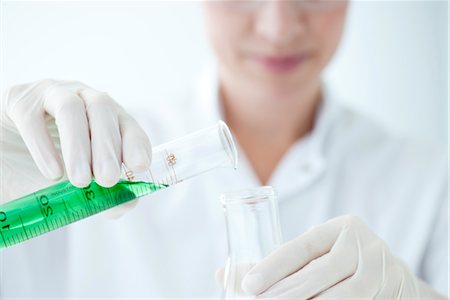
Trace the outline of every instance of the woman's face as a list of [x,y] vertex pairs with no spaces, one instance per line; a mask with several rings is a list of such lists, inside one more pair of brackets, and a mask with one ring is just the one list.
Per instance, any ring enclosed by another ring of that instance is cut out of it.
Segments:
[[297,90],[320,81],[320,74],[331,58],[339,43],[344,25],[348,2],[344,0],[274,0],[270,1],[252,0],[224,0],[222,1],[204,1],[204,11],[208,33],[219,63],[220,73],[224,80],[257,89],[263,93],[278,94]]

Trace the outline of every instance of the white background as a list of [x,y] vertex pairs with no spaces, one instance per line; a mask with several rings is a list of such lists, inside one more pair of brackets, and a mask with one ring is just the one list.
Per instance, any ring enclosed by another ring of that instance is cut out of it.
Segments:
[[[43,78],[76,79],[109,93],[125,106],[145,105],[149,107],[181,93],[189,87],[204,65],[213,60],[203,31],[202,14],[199,2],[187,1],[111,2],[4,2],[2,9],[2,79],[2,87]],[[446,145],[448,133],[448,4],[444,1],[354,1],[350,7],[348,25],[342,46],[328,70],[327,75],[335,88],[348,104],[372,116],[393,130],[412,137]]]

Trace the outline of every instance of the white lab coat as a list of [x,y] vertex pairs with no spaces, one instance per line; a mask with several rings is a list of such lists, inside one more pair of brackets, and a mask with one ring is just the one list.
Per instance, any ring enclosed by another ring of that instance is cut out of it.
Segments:
[[[226,263],[227,249],[223,212],[218,197],[220,193],[260,185],[244,154],[240,151],[238,170],[224,169],[211,172],[141,199],[137,207],[118,220],[111,220],[101,216],[95,216],[67,227],[5,250],[1,253],[1,272],[0,295],[6,299],[10,297],[48,298],[52,297],[107,298],[148,298],[155,299],[172,298],[211,299],[220,297],[220,289],[215,283],[214,272]],[[342,106],[327,92],[312,133],[292,146],[279,164],[269,182],[278,191],[282,230],[285,242],[296,237],[312,226],[342,214],[355,214],[362,218],[389,246],[393,253],[405,261],[415,274],[424,279],[441,292],[447,294],[448,241],[447,166],[447,152],[394,137],[366,118]],[[195,92],[181,100],[157,103],[158,108],[151,102],[142,104],[142,117],[137,117],[155,145],[213,124],[222,117],[217,94],[217,81],[212,77],[201,82]],[[12,175],[10,184],[1,187],[7,189],[14,186]]]

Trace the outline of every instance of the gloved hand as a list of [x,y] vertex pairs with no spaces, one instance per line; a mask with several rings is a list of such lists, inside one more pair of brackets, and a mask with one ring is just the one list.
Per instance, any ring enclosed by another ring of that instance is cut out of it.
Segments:
[[[1,159],[2,171],[2,201],[7,201],[45,187],[62,178],[65,170],[66,175],[73,185],[80,187],[88,186],[94,176],[97,183],[105,187],[110,187],[117,183],[121,175],[122,161],[130,170],[138,172],[146,169],[150,166],[151,152],[150,140],[134,119],[107,94],[93,89],[79,82],[68,81],[43,80],[35,82],[11,87],[2,93],[2,107],[0,122],[2,133],[0,137],[2,155]],[[135,201],[127,203],[107,212],[110,217],[118,216],[136,204]],[[36,165],[32,165],[32,158]],[[41,171],[42,177],[37,170]]]
[[424,283],[417,279],[399,259],[392,255],[384,242],[378,237],[359,219],[353,216],[345,216],[336,218],[308,231],[295,239],[285,244],[253,267],[244,277],[242,283],[242,288],[247,294],[256,295],[255,299],[263,299],[267,298],[276,299],[349,299],[353,298],[364,299],[404,299],[408,298],[433,299],[447,299],[433,291]]

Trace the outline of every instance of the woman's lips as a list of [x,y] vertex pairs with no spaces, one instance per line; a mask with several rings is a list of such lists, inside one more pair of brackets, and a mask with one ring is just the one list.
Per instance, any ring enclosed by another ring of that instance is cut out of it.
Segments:
[[278,73],[282,73],[292,71],[302,63],[306,59],[307,55],[294,55],[292,56],[258,56],[254,59],[266,69],[272,72]]

